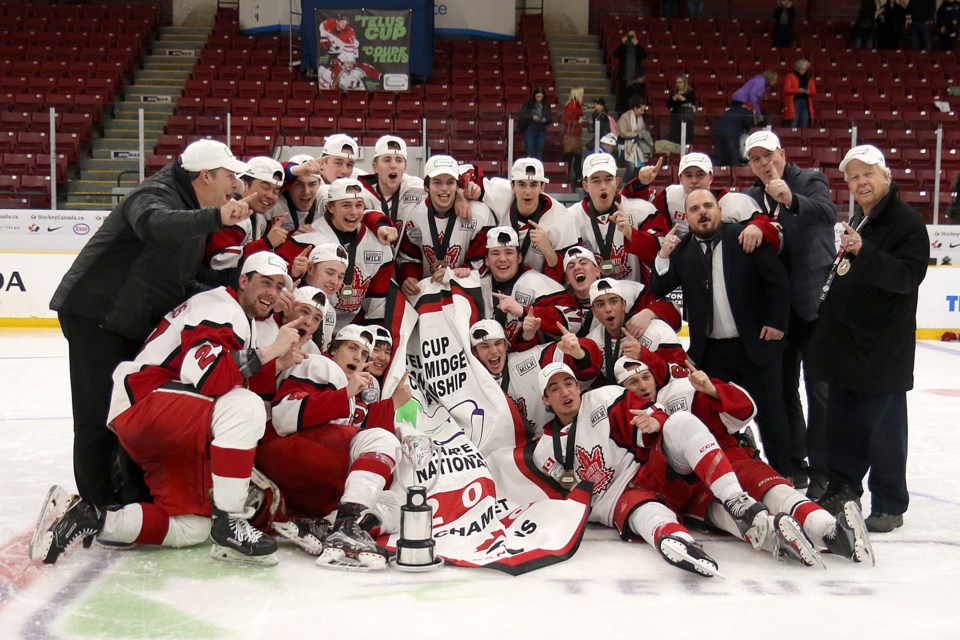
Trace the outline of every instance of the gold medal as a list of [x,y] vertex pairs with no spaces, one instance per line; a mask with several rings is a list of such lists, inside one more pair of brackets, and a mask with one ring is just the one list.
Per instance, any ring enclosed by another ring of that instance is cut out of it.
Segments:
[[848,258],[843,258],[837,268],[837,275],[842,276],[848,273],[852,264]]
[[604,277],[608,276],[613,272],[614,266],[613,262],[610,260],[603,260],[600,266],[600,270]]
[[341,291],[341,298],[348,299],[352,297],[354,293],[354,291],[352,287],[348,285],[344,285]]
[[572,470],[565,470],[559,475],[558,482],[566,489],[571,489],[575,486],[577,482],[577,478],[575,472]]

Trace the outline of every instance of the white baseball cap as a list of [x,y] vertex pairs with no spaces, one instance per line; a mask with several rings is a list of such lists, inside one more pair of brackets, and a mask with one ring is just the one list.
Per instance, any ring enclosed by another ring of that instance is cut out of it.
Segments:
[[248,168],[244,175],[257,180],[261,180],[282,187],[284,183],[284,168],[280,163],[272,158],[262,156],[252,158],[247,162]]
[[[292,165],[297,165],[314,160],[315,158],[308,154],[299,154],[291,157],[287,162]],[[322,178],[321,174],[308,174],[315,177]]]
[[374,333],[371,328],[355,324],[348,324],[339,330],[333,340],[340,341],[353,341],[358,343],[363,347],[367,349],[368,353],[372,350],[374,342]]
[[490,229],[487,233],[486,249],[490,249],[498,247],[520,247],[518,236],[515,230],[509,226],[501,226]]
[[242,162],[236,158],[228,146],[214,140],[204,139],[193,142],[185,148],[181,156],[181,163],[184,170],[192,172],[225,168],[239,175],[247,172],[249,168],[247,164]]
[[407,159],[407,145],[403,139],[392,135],[386,135],[379,138],[376,143],[374,153],[374,159],[383,155],[399,155]]
[[693,167],[697,167],[708,173],[712,173],[713,165],[708,155],[698,152],[693,152],[687,154],[681,158],[678,170],[678,175],[683,173],[686,168]]
[[315,246],[309,255],[310,262],[315,263],[320,263],[330,261],[337,261],[348,266],[348,255],[346,250],[343,246],[333,243],[323,243]]
[[327,297],[325,293],[318,288],[309,286],[304,286],[295,289],[294,296],[297,303],[311,305],[321,310],[325,310],[327,305]]
[[606,153],[594,153],[586,157],[583,162],[583,174],[584,178],[589,178],[595,173],[602,171],[609,173],[615,177],[617,174],[617,167],[615,158],[611,155]]
[[350,178],[339,178],[329,185],[329,189],[325,201],[327,203],[348,199],[362,199],[363,190],[363,186],[358,180]]
[[446,155],[434,155],[427,160],[424,166],[424,178],[430,178],[442,175],[449,175],[459,179],[460,174],[459,169],[459,165],[453,157]]
[[292,279],[288,273],[288,264],[284,259],[274,253],[267,251],[262,251],[249,256],[244,262],[241,270],[241,274],[247,274],[253,272],[263,275],[268,276],[280,275],[284,276],[284,282],[287,289],[292,289],[293,285]]
[[393,337],[390,331],[381,325],[370,325],[368,328],[373,330],[375,335],[375,343],[386,342],[392,349],[393,343]]
[[549,183],[549,181],[545,176],[544,166],[540,160],[533,158],[519,158],[512,166],[510,177],[511,181],[522,180],[529,180],[538,181],[544,183]]
[[612,133],[609,133],[600,138],[600,144],[608,145],[616,147],[618,145],[618,141],[617,136]]
[[598,266],[597,260],[593,251],[579,246],[574,246],[567,250],[566,254],[563,261],[563,267],[565,271],[569,265],[579,259],[584,258]]
[[[356,159],[359,155],[357,141],[348,135],[340,133],[329,135],[325,140],[324,146],[321,153],[321,157],[338,157],[350,159]],[[349,147],[350,151],[344,151],[344,147]]]
[[562,362],[551,362],[541,369],[538,381],[540,390],[542,395],[546,395],[546,389],[551,378],[558,374],[564,373],[575,379],[574,373],[569,366]]
[[649,370],[649,366],[645,363],[639,360],[624,356],[617,359],[614,368],[614,375],[618,384],[622,384],[628,378],[645,370]]
[[590,285],[590,301],[591,305],[599,296],[610,294],[614,294],[626,300],[618,281],[611,278],[601,278]]
[[881,151],[876,147],[872,145],[860,145],[850,149],[841,162],[839,166],[840,171],[844,172],[846,167],[852,160],[858,160],[866,164],[873,165],[879,165],[886,170],[885,160]]
[[503,326],[495,320],[485,319],[474,323],[470,328],[469,332],[471,347],[475,346],[481,342],[487,340],[506,339]]
[[748,151],[755,147],[760,147],[772,151],[782,148],[779,138],[771,131],[764,130],[755,132],[748,137],[745,143],[745,149]]

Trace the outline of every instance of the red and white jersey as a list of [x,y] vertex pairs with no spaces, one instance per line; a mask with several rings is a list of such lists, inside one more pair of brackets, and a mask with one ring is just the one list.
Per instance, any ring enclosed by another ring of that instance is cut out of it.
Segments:
[[[573,428],[571,424],[559,431],[559,450],[565,457],[572,452],[573,462],[564,461],[575,473],[578,479],[594,483],[589,520],[610,527],[614,526],[614,513],[618,500],[648,457],[648,451],[659,438],[659,434],[642,434],[632,423],[631,409],[646,409],[664,423],[667,415],[620,386],[609,386],[584,393],[576,421],[573,446],[569,447],[567,441]],[[554,437],[558,422],[552,421],[543,428],[544,436],[537,441],[533,453],[533,461],[539,470],[556,480],[564,470],[564,465],[556,457]]]
[[581,347],[588,353],[589,366],[581,368],[576,360],[560,351],[556,342],[541,345],[522,351],[509,353],[503,375],[500,381],[501,387],[506,383],[506,393],[513,400],[524,423],[532,427],[533,432],[540,434],[544,426],[553,419],[553,415],[542,401],[542,394],[539,387],[539,379],[542,368],[552,362],[563,362],[570,366],[578,380],[585,382],[593,381],[599,371],[600,354],[594,343],[586,339],[580,339]]
[[[686,354],[681,345],[678,337],[671,327],[660,319],[652,319],[646,330],[638,339],[641,345],[652,351],[657,351],[658,355],[667,362],[676,362],[682,365],[686,359]],[[600,374],[601,379],[597,384],[617,384],[612,372],[615,361],[622,356],[623,338],[610,336],[605,327],[595,320],[595,326],[588,334],[586,339],[591,340],[598,348],[602,356]]]
[[206,262],[212,269],[219,270],[236,268],[248,256],[261,251],[269,251],[271,248],[263,238],[267,232],[268,224],[267,220],[263,215],[255,213],[248,218],[208,236],[206,251]]
[[254,359],[254,349],[272,344],[280,329],[272,317],[256,320],[249,319],[238,302],[235,290],[221,287],[193,296],[167,314],[148,339],[134,360],[121,363],[113,373],[114,389],[108,416],[108,424],[139,400],[158,389],[214,399],[241,385],[265,397],[272,397],[276,390],[276,361],[264,364],[255,374],[245,377],[242,368]]
[[670,230],[666,217],[658,213],[652,203],[644,200],[618,196],[617,201],[628,216],[634,230],[629,244],[613,222],[608,219],[618,211],[614,204],[608,211],[597,212],[587,197],[567,209],[576,219],[582,245],[594,251],[601,261],[610,260],[613,267],[610,273],[602,272],[603,277],[609,277],[620,280],[644,281],[643,271],[652,265],[660,246],[659,238]]
[[349,24],[341,30],[338,29],[336,17],[332,17],[325,20],[321,23],[319,28],[320,38],[319,44],[322,51],[332,54],[347,53],[351,53],[355,55],[359,55],[359,43],[357,38],[355,29]]
[[575,298],[558,282],[522,264],[520,274],[514,280],[512,284],[506,283],[499,288],[488,271],[481,275],[480,282],[484,305],[483,318],[496,320],[503,325],[508,341],[512,343],[522,340],[522,321],[516,316],[498,310],[497,305],[499,301],[492,293],[496,292],[512,296],[524,309],[527,314],[532,313],[541,320],[540,332],[553,338],[561,337],[560,325],[575,335],[579,331],[583,320],[581,312]]
[[484,194],[483,201],[493,212],[502,225],[510,225],[517,231],[521,249],[524,259],[523,263],[538,271],[544,272],[545,260],[541,249],[527,239],[532,228],[528,221],[532,220],[548,232],[551,245],[559,255],[559,267],[556,271],[562,281],[562,267],[563,253],[569,248],[579,243],[579,233],[575,217],[571,216],[564,205],[546,194],[540,194],[540,204],[536,213],[530,218],[521,217],[516,209],[516,199],[509,179],[495,178],[483,178]]
[[423,179],[405,173],[402,177],[400,186],[396,193],[390,198],[384,198],[378,187],[378,176],[374,174],[364,174],[358,178],[364,188],[363,195],[365,210],[376,210],[385,213],[399,228],[401,204],[406,206],[405,211],[420,203],[426,198]]
[[689,379],[689,373],[685,368],[669,365],[670,375],[667,382],[658,390],[657,401],[669,415],[679,411],[689,411],[707,425],[722,448],[739,447],[740,443],[733,435],[745,428],[756,416],[756,406],[750,395],[742,388],[735,384],[724,382],[714,378],[710,378],[718,392],[718,399],[696,391]]
[[[487,205],[474,201],[470,202],[471,217],[469,221],[458,218],[452,209],[445,217],[438,217],[430,204],[429,198],[425,198],[420,202],[411,206],[400,204],[400,218],[406,220],[398,257],[398,268],[401,282],[411,277],[418,281],[431,274],[435,263],[439,261],[450,267],[470,266],[476,270],[482,264],[486,251],[486,232],[498,223]],[[432,237],[430,221],[431,216],[438,235],[436,239]],[[437,256],[438,245],[447,244],[444,255]],[[450,237],[445,237],[449,227]]]
[[318,85],[320,89],[332,89],[337,88],[344,91],[366,90],[365,79],[379,80],[381,73],[376,67],[363,62],[356,62],[354,67],[350,69],[345,68],[339,59],[335,59],[329,67],[318,67]]
[[[362,320],[382,320],[384,316],[385,297],[394,273],[394,254],[390,245],[381,244],[376,234],[363,224],[358,225],[356,246],[345,247],[354,254],[354,266],[352,279],[345,281],[344,286],[350,286],[353,294],[345,298],[342,290],[335,295],[332,300],[336,315],[336,329],[358,321],[358,315],[362,313]],[[289,263],[307,247],[327,243],[341,244],[340,240],[325,216],[313,222],[314,231],[289,237],[286,242],[276,250]]]
[[[726,189],[712,190],[722,211],[722,222],[745,222],[749,220],[761,209],[753,198],[743,193],[731,192]],[[672,223],[679,225],[678,235],[685,235],[689,229],[684,206],[685,196],[683,186],[679,184],[673,184],[658,192],[653,201],[658,211],[667,214],[670,218]]]

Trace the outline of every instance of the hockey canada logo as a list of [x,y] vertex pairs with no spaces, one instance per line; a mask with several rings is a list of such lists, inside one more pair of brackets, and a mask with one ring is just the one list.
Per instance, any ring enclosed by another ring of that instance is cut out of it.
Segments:
[[602,449],[600,445],[596,445],[588,453],[586,449],[579,446],[576,447],[576,453],[579,466],[578,474],[582,479],[593,483],[593,495],[599,495],[609,486],[614,474],[614,470],[606,467]]
[[531,371],[535,369],[536,365],[536,359],[533,357],[531,357],[521,363],[517,366],[517,370],[518,374],[522,376]]

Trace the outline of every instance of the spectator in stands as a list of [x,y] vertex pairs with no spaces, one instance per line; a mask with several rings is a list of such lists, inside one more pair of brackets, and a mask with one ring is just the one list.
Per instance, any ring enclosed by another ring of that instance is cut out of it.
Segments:
[[876,0],[862,0],[857,19],[853,31],[853,45],[855,49],[873,49],[874,45],[874,38],[876,27],[877,7]]
[[667,106],[670,110],[671,114],[670,141],[680,145],[682,124],[686,123],[686,139],[688,143],[692,143],[694,134],[693,127],[696,110],[696,95],[686,75],[679,75],[675,79],[670,98],[667,102]]
[[900,0],[885,0],[878,10],[877,15],[877,43],[879,49],[899,49],[904,36],[906,19],[906,11]]
[[[593,134],[595,138],[601,138],[609,133],[619,135],[615,119],[607,110],[605,98],[599,97],[594,100],[591,118],[591,122],[588,126],[588,130]],[[588,147],[593,149],[596,147],[592,139]]]
[[619,61],[618,74],[619,80],[617,88],[617,110],[621,112],[626,111],[628,104],[627,90],[629,85],[645,77],[645,71],[641,65],[647,54],[645,49],[639,42],[635,29],[629,29],[626,34],[622,36],[620,45],[614,50],[613,54]]
[[936,24],[939,41],[938,45],[941,50],[952,51],[960,28],[960,0],[945,0],[938,9],[936,19]]
[[599,142],[600,146],[599,152],[605,153],[617,158],[620,156],[620,152],[617,138],[618,137],[611,133],[602,137]]
[[806,59],[800,59],[795,63],[794,68],[785,78],[783,91],[784,97],[783,113],[784,119],[791,128],[805,128],[810,126],[814,116],[813,97],[816,93],[815,81],[809,72],[811,65],[810,61]]
[[567,102],[564,106],[561,123],[562,127],[562,144],[564,161],[568,163],[571,179],[576,186],[582,181],[582,158],[583,142],[582,137],[584,113],[583,108],[583,101],[584,91],[583,87],[573,87],[570,91]]
[[741,137],[748,132],[754,123],[754,114],[743,104],[739,103],[727,110],[714,124],[712,161],[715,166],[737,166],[742,164],[742,157],[740,143]]
[[519,130],[525,134],[525,147],[527,156],[538,159],[542,159],[545,142],[547,126],[553,122],[553,115],[549,104],[545,99],[545,88],[537,86],[531,96],[523,106],[519,115]]
[[733,93],[731,100],[732,106],[746,105],[754,115],[754,123],[759,125],[764,118],[761,108],[761,103],[768,91],[776,85],[778,78],[777,72],[768,70],[753,77]]
[[[138,186],[109,213],[102,227],[83,248],[52,297],[50,308],[57,312],[68,347],[74,422],[74,473],[81,498],[99,507],[144,499],[145,488],[133,462],[122,464],[124,493],[118,492],[111,478],[118,447],[117,437],[106,427],[115,367],[125,360],[132,360],[164,315],[192,295],[222,282],[200,282],[214,274],[200,271],[208,235],[247,219],[252,212],[248,203],[260,197],[255,191],[239,202],[232,197],[241,188],[236,174],[246,173],[250,167],[236,159],[226,145],[212,140],[201,140],[188,145],[178,161],[168,165]],[[130,492],[131,485],[143,489]]]
[[928,51],[932,49],[932,24],[936,15],[936,0],[908,0],[907,9],[911,17],[910,34],[911,45],[914,50]]
[[796,17],[796,10],[793,8],[791,0],[778,0],[777,6],[773,12],[774,24],[772,35],[772,46],[778,48],[782,48],[790,46],[793,42],[795,38],[793,24]]
[[648,111],[646,101],[642,98],[635,96],[630,101],[630,109],[622,114],[617,124],[620,137],[624,141],[623,158],[626,168],[623,182],[626,183],[633,179],[646,160],[654,151],[653,139],[644,121],[644,114]]

